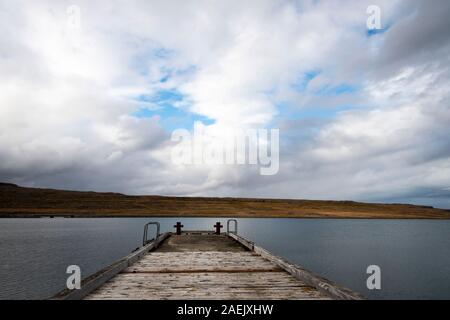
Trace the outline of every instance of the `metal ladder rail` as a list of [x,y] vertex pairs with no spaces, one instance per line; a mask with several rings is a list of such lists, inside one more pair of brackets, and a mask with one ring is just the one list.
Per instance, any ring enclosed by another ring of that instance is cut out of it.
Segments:
[[148,243],[152,241],[153,239],[149,240],[148,239],[147,237],[148,233],[148,226],[151,225],[156,225],[157,228],[156,233],[156,237],[154,238],[156,241],[160,235],[160,223],[158,222],[148,222],[144,227],[143,243],[143,247],[144,246]]

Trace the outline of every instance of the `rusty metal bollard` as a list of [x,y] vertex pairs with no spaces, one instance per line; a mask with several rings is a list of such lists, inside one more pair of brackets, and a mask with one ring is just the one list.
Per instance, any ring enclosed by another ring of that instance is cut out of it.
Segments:
[[220,235],[221,232],[220,229],[223,228],[223,224],[222,226],[220,222],[218,222],[213,226],[217,229],[216,230],[215,234]]
[[173,226],[176,228],[176,235],[181,235],[181,228],[185,226],[180,223],[182,222],[177,222],[176,225]]

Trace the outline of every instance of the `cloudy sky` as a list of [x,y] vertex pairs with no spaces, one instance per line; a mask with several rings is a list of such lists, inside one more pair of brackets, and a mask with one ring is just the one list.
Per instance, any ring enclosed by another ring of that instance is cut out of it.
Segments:
[[[0,0],[0,180],[29,186],[145,194],[330,199],[417,203],[450,208],[450,1],[382,0],[359,1],[281,0],[211,1],[44,1]],[[280,169],[277,175],[262,176],[255,165],[175,165],[171,159],[171,133],[178,128],[192,129],[195,121],[200,121],[209,129],[226,136],[228,128],[280,128]],[[382,30],[369,31],[366,25],[368,5],[381,7]]]

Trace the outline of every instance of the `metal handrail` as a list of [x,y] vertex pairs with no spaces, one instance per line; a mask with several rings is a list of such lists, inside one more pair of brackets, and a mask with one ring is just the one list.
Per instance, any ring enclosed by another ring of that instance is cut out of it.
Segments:
[[148,230],[148,226],[151,225],[156,225],[157,227],[155,241],[160,235],[160,223],[158,222],[148,222],[144,227],[143,243],[143,247],[144,246],[151,241],[147,239]]
[[[237,235],[238,231],[238,221],[235,219],[228,219],[227,222],[227,233],[233,233]],[[235,224],[235,229],[234,231],[230,231],[230,222],[234,222]]]

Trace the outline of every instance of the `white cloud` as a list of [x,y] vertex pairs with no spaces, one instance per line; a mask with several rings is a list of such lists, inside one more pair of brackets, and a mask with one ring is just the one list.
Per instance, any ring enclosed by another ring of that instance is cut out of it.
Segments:
[[[144,193],[247,196],[373,199],[406,199],[422,188],[429,190],[446,190],[449,172],[448,132],[449,122],[449,41],[447,24],[443,20],[450,7],[446,1],[438,0],[431,9],[421,1],[379,1],[387,32],[368,38],[365,33],[367,1],[284,1],[280,0],[236,1],[130,1],[126,2],[94,1],[57,2],[51,1],[0,1],[0,125],[0,179],[31,185]],[[140,106],[155,110],[161,107],[154,103],[136,100],[140,96],[151,96],[163,89],[178,91],[186,98],[173,106],[216,121],[209,128],[225,136],[230,127],[263,127],[280,126],[282,148],[280,173],[274,177],[260,177],[255,167],[213,166],[179,167],[171,164],[169,134],[162,124],[171,114],[145,119],[131,116]],[[344,84],[355,85],[359,90],[343,95],[320,96],[314,93],[324,86],[336,87]],[[81,8],[81,30],[71,30],[67,25],[67,7],[74,4]],[[313,69],[321,72],[303,92],[295,90],[292,85]],[[315,110],[319,107],[329,110],[327,120],[312,118],[301,110]],[[347,105],[347,112],[335,115],[333,107]],[[310,127],[300,127],[296,123],[311,123]],[[289,112],[280,106],[289,104]]]

